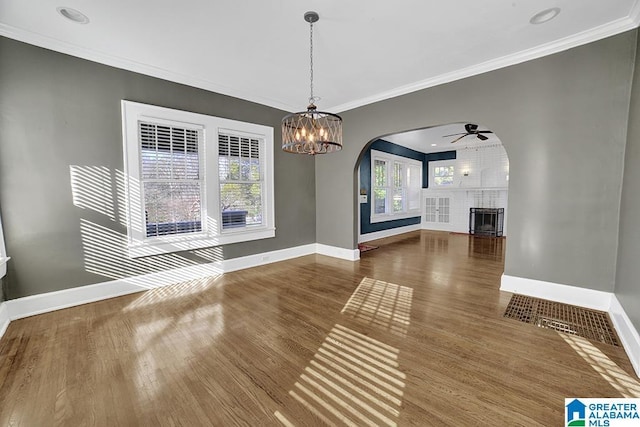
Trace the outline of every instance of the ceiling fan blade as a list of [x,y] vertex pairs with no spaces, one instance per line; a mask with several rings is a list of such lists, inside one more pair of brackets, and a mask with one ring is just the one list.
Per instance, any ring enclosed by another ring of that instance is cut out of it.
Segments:
[[471,135],[469,134],[465,134],[461,136],[450,142],[452,143],[452,144],[458,141],[468,135]]
[[477,136],[477,138],[483,141],[487,140],[488,138],[487,136],[483,135],[480,133],[478,133]]
[[492,131],[488,130],[484,130],[480,131],[476,131],[475,133],[493,133]]
[[467,135],[467,133],[454,133],[456,134],[445,135],[442,137],[448,137],[458,135]]

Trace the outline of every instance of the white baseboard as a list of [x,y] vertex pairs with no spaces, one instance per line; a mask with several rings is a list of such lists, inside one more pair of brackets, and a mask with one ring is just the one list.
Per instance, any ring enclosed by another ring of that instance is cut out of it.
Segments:
[[468,233],[468,228],[458,229],[453,224],[447,223],[431,223],[423,222],[421,225],[421,229],[431,231],[442,231],[458,233]]
[[602,311],[608,311],[611,305],[612,293],[543,281],[512,276],[502,274],[500,290],[516,293],[553,301],[570,304]]
[[358,239],[358,243],[361,243],[379,239],[393,236],[422,229],[421,224],[416,224],[412,225],[399,227],[381,231],[363,234],[359,235]]
[[186,281],[200,279],[204,277],[217,276],[224,273],[285,260],[315,253],[316,249],[316,244],[295,247],[205,264],[201,264],[105,282],[25,297],[7,301],[2,306],[6,305],[9,319],[13,320],[106,299],[170,285]]
[[330,256],[331,257],[344,259],[350,261],[356,261],[360,259],[360,253],[358,249],[348,249],[332,246],[316,243],[316,253],[322,255]]
[[618,300],[614,293],[594,290],[572,286],[506,275],[502,275],[500,290],[583,307],[608,312],[618,335],[637,375],[640,377],[640,336]]
[[10,318],[9,313],[6,302],[0,302],[0,337],[2,337],[6,330],[9,324],[11,319]]
[[286,260],[316,253],[316,244],[310,244],[263,253],[226,260],[222,262],[222,269],[225,273],[244,269]]
[[619,301],[615,295],[613,295],[611,301],[611,305],[609,313],[615,329],[631,362],[638,377],[640,377],[640,336]]

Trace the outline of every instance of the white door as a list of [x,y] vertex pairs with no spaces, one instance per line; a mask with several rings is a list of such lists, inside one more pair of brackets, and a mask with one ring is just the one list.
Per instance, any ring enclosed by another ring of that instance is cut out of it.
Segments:
[[426,195],[425,195],[423,204],[424,210],[423,220],[424,228],[438,230],[448,230],[451,228],[452,216],[452,199],[451,194],[437,194],[431,193]]

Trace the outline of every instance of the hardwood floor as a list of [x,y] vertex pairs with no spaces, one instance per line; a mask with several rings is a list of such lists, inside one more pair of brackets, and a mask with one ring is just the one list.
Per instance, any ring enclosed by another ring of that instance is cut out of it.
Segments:
[[498,291],[506,241],[423,231],[375,242],[380,248],[364,253],[358,263],[314,255],[59,311],[12,322],[0,343],[0,425],[20,426],[117,426],[281,425],[288,426],[343,425],[506,425],[563,425],[564,397],[640,397],[640,385],[622,348],[593,343],[501,317],[511,294]]

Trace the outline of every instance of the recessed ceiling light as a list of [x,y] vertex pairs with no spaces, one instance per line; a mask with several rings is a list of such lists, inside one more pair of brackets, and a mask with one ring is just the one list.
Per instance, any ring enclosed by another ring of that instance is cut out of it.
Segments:
[[530,19],[530,23],[535,25],[545,23],[553,19],[560,13],[561,9],[558,7],[553,7],[555,8],[550,8],[537,13]]
[[433,143],[430,145],[433,147],[437,146],[437,144]]
[[89,18],[78,10],[68,7],[63,7],[61,6],[56,9],[63,17],[75,23],[84,24],[89,23]]

